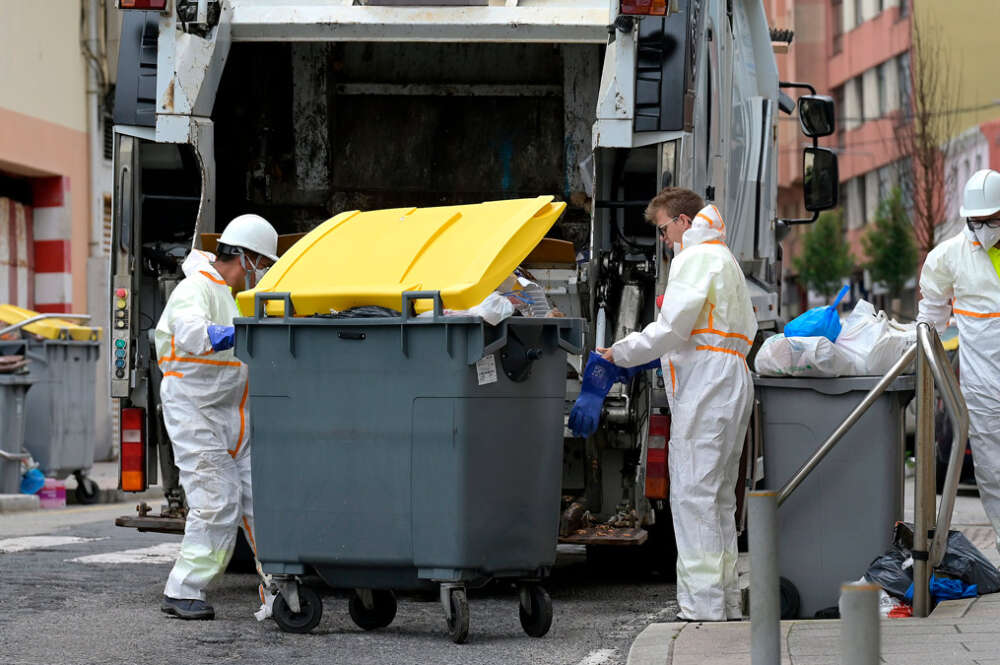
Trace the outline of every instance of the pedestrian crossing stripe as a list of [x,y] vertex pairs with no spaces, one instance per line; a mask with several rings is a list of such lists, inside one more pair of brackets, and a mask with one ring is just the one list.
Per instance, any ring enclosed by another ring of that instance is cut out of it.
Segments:
[[82,556],[67,560],[68,562],[90,564],[152,564],[156,565],[173,564],[179,555],[180,547],[180,542],[166,542],[149,547]]
[[12,553],[24,551],[42,549],[72,544],[88,543],[108,539],[106,538],[92,538],[61,536],[27,536],[23,537],[11,538],[0,540],[0,553]]

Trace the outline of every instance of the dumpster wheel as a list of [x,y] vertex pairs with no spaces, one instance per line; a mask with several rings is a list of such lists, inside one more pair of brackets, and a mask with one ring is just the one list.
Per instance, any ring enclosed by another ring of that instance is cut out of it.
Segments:
[[99,486],[95,481],[78,471],[74,473],[77,482],[77,486],[75,491],[75,495],[78,502],[83,505],[89,505],[97,503],[99,495]]
[[273,617],[282,631],[294,633],[308,633],[319,624],[323,610],[322,599],[316,591],[308,587],[300,585],[298,589],[299,602],[301,611],[297,613],[293,612],[282,595],[278,595],[273,604]]
[[469,608],[466,593],[464,588],[450,588],[448,595],[450,609],[446,618],[449,635],[452,641],[457,644],[462,644],[466,641],[469,631]]
[[366,607],[361,595],[357,590],[350,596],[348,608],[351,618],[357,626],[367,631],[389,626],[394,619],[397,611],[397,602],[392,590],[370,590],[372,608]]
[[553,614],[552,602],[548,592],[539,584],[526,584],[520,587],[520,601],[519,612],[521,625],[527,635],[539,638],[547,634],[552,624]]

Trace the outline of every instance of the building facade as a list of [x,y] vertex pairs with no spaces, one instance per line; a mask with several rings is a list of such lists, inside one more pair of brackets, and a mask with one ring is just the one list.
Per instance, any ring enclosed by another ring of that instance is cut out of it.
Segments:
[[[860,244],[881,203],[907,172],[898,136],[900,126],[908,121],[913,93],[911,73],[914,21],[935,35],[945,47],[939,70],[958,82],[956,98],[941,111],[955,116],[953,139],[949,143],[947,210],[955,212],[946,216],[936,234],[939,239],[953,234],[961,226],[957,216],[957,201],[967,176],[979,168],[1000,166],[998,130],[1000,87],[985,54],[991,51],[993,29],[989,20],[982,20],[995,8],[990,0],[962,0],[942,4],[931,0],[765,0],[772,26],[794,28],[796,35],[787,55],[777,56],[781,80],[810,81],[819,93],[831,95],[837,103],[838,132],[821,143],[838,152],[840,171],[840,201],[845,237],[858,266],[868,261]],[[823,301],[800,286],[791,260],[799,250],[803,228],[797,228],[785,239],[784,294],[787,316],[792,316]],[[783,162],[779,173],[781,214],[794,217],[801,200],[801,165]],[[877,300],[884,292],[860,267],[851,279],[854,296]],[[797,118],[787,118],[779,135],[780,150],[793,161],[803,139],[784,126],[795,126]],[[904,296],[904,314],[912,314],[911,297]]]
[[[45,2],[4,2],[0,8],[0,301],[46,313],[89,313],[95,326],[107,325],[107,271],[110,244],[112,163],[110,109],[106,101],[113,82],[119,16],[112,0],[49,0]],[[112,451],[113,430],[103,358],[96,375],[98,457],[107,457]]]

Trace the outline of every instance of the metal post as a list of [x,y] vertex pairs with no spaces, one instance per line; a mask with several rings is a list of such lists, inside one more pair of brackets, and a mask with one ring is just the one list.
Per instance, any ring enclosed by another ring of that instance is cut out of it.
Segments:
[[934,405],[934,380],[925,349],[922,344],[917,344],[917,415],[915,445],[916,465],[914,499],[914,539],[912,551],[914,562],[914,585],[913,616],[926,617],[930,612],[929,583],[930,574],[928,558],[928,531],[933,525],[935,502]]
[[839,607],[841,618],[840,652],[842,665],[876,665],[880,659],[880,620],[878,608],[880,586],[871,584],[844,584],[841,588]]
[[751,633],[751,665],[779,665],[781,656],[780,643],[780,603],[777,542],[777,491],[751,491],[748,496],[749,522],[749,544],[751,559],[751,582],[750,605]]

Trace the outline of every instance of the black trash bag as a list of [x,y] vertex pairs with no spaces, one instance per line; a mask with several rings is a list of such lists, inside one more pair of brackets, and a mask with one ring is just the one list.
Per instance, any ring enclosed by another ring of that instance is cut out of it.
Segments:
[[[936,574],[956,578],[967,584],[977,584],[979,595],[1000,592],[1000,571],[981,554],[978,550],[961,532],[952,530],[949,534],[946,550]],[[887,552],[874,560],[865,575],[866,579],[882,586],[888,594],[902,599],[913,580],[912,567],[902,568],[903,562],[909,557],[913,544],[913,526],[899,521],[894,528],[893,545]]]
[[343,319],[368,318],[400,318],[401,312],[389,308],[378,306],[359,306],[335,313],[315,315],[318,318]]
[[866,580],[879,585],[890,595],[899,599],[904,599],[907,591],[913,583],[913,576],[912,567],[903,568],[903,563],[909,556],[909,552],[894,544],[887,552],[873,560],[865,575]]

